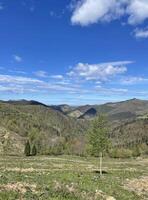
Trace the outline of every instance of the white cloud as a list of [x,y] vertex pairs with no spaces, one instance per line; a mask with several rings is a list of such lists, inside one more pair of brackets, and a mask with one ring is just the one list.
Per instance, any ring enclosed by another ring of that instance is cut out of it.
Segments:
[[44,82],[40,80],[28,77],[21,76],[5,75],[0,74],[0,92],[10,92],[15,93],[36,92],[38,91],[39,93],[39,90],[37,90],[37,85],[42,85]]
[[58,84],[54,83],[56,84],[45,83],[41,85],[38,85],[38,89],[39,88],[47,92],[47,91],[58,92],[56,91],[60,92],[63,91],[64,92],[68,92],[72,91],[75,92],[79,92],[80,90],[81,89],[74,86],[67,86]]
[[134,34],[136,38],[148,38],[148,28],[141,29],[137,28],[136,30],[135,28]]
[[127,93],[128,91],[128,89],[120,88],[113,88],[109,89],[111,92],[120,93]]
[[133,62],[129,61],[124,61],[122,62],[113,62],[107,63],[93,64],[89,64],[79,63],[67,74],[71,77],[79,78],[87,80],[108,81],[107,80],[117,75],[125,73],[127,70],[126,66],[124,66]]
[[17,55],[13,55],[13,59],[17,62],[22,62],[22,57],[21,57]]
[[98,85],[97,87],[96,85],[94,92],[96,92],[94,93],[99,92],[100,96],[101,94],[106,95],[125,95],[123,94],[128,93],[128,89],[124,88],[111,88],[107,87],[106,89],[106,87],[102,87]]
[[128,23],[132,25],[139,24],[143,22],[147,19],[148,19],[148,0],[81,0],[76,3],[71,19],[72,24],[78,24],[84,26],[99,22],[105,22],[103,21],[109,22],[116,19],[120,19],[123,16],[127,17],[127,19]]
[[86,26],[90,24],[96,23],[99,21],[110,21],[114,19],[119,18],[124,13],[124,9],[122,8],[122,4],[119,2],[118,4],[116,0],[81,0],[83,1],[79,1],[78,4],[77,4],[72,17],[71,20],[73,24],[79,24],[83,26]]
[[4,75],[3,75],[0,75],[0,83],[8,83],[23,84],[31,84],[44,83],[40,80],[27,77],[19,76]]
[[57,79],[63,79],[64,78],[63,75],[53,75],[49,77],[52,77],[50,78]]
[[147,19],[148,19],[148,0],[133,0],[129,1],[131,3],[128,3],[127,12],[129,14],[128,23],[133,25],[135,24],[139,24],[143,22]]
[[35,75],[39,77],[44,78],[48,77],[48,76],[47,72],[40,70],[33,73],[35,74]]
[[32,92],[30,93],[34,92],[38,92],[37,91],[36,89],[26,88],[25,88],[21,86],[21,87],[17,85],[13,85],[7,86],[0,85],[0,92],[7,92],[18,93],[18,94],[22,93],[22,94],[26,92]]
[[[133,63],[132,61],[119,61],[115,62],[111,62],[95,64],[79,63],[75,66],[69,69],[68,77],[65,73],[65,76],[60,75],[56,75],[48,76],[49,78],[43,80],[39,78],[27,77],[27,74],[23,76],[24,75],[8,75],[0,74],[0,93],[6,92],[10,93],[25,94],[33,93],[40,94],[51,94],[74,95],[82,94],[90,96],[90,94],[94,96],[96,95],[100,96],[101,95],[123,95],[129,92],[127,88],[116,88],[115,80],[118,81],[118,84],[126,86],[132,84],[144,82],[148,83],[148,79],[139,77],[123,77],[123,74],[126,73],[127,69],[126,65]],[[40,77],[47,74],[42,73],[38,73]]]
[[121,84],[127,85],[131,85],[140,83],[144,82],[148,82],[148,79],[147,78],[139,77],[126,77],[121,80]]
[[4,91],[7,92],[21,93],[30,92],[49,93],[49,91],[52,92],[67,92],[72,91],[79,92],[80,90],[79,86],[77,85],[73,85],[69,83],[69,85],[67,82],[67,85],[63,83],[55,81],[53,82],[43,81],[41,80],[28,77],[21,76],[5,75],[0,74],[0,92]]

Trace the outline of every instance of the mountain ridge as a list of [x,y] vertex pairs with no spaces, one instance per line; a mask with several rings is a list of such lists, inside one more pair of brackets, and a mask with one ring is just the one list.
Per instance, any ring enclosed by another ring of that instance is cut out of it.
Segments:
[[59,152],[64,152],[66,147],[66,152],[78,152],[80,153],[83,149],[85,141],[85,136],[86,134],[92,119],[103,113],[107,116],[111,128],[110,133],[112,144],[117,145],[125,145],[129,143],[140,143],[144,141],[148,141],[147,127],[148,121],[148,101],[144,100],[132,99],[127,101],[107,103],[100,105],[87,105],[75,107],[72,107],[68,105],[62,105],[56,106],[50,105],[46,105],[36,101],[19,100],[15,101],[0,101],[0,153],[4,152],[7,146],[7,153],[12,154],[23,153],[23,148],[27,140],[36,145],[39,153],[42,154],[49,154],[51,150],[54,146],[61,148]]

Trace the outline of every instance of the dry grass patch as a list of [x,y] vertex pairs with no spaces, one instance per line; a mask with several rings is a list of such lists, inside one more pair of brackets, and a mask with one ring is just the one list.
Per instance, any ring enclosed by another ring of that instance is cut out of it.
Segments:
[[36,188],[38,187],[34,184],[30,184],[21,182],[17,182],[15,183],[11,183],[3,185],[0,185],[0,191],[12,191],[17,192],[23,194],[24,194],[28,191],[31,191],[33,193],[37,193]]
[[75,183],[66,184],[58,182],[59,181],[55,181],[54,183],[54,187],[53,187],[56,193],[64,193],[64,194],[66,193],[67,195],[71,195],[75,196],[76,200],[78,198],[82,200],[116,200],[115,198],[106,194],[101,190],[97,190],[94,192],[89,192],[85,190],[80,190]]
[[124,187],[126,189],[130,191],[136,192],[135,193],[139,196],[144,196],[147,200],[148,198],[148,176],[144,176],[146,177],[142,177],[138,179],[128,180],[127,181]]

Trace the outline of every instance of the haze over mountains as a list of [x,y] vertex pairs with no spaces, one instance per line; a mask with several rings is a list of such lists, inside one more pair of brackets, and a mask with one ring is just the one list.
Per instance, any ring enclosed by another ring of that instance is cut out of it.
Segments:
[[15,154],[22,154],[24,149],[25,142],[29,139],[32,143],[37,145],[39,153],[44,154],[48,154],[49,149],[55,146],[59,146],[63,148],[69,148],[69,151],[76,153],[83,151],[85,141],[84,137],[86,134],[91,120],[100,114],[105,114],[108,118],[109,123],[111,128],[110,135],[111,140],[113,145],[118,146],[133,144],[146,143],[148,142],[148,136],[147,132],[148,128],[148,101],[144,100],[132,99],[130,100],[113,103],[108,103],[101,105],[87,105],[75,107],[67,105],[57,105],[49,106],[36,101],[19,100],[17,101],[0,101],[0,153]]

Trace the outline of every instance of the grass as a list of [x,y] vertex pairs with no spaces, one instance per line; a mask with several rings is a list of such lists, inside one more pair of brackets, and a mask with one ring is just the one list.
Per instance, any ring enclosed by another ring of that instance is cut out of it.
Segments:
[[137,193],[137,191],[130,188],[129,189],[125,187],[126,183],[131,180],[137,180],[143,177],[147,177],[148,167],[148,159],[142,159],[138,160],[134,159],[126,159],[122,160],[114,159],[104,159],[104,170],[108,172],[101,177],[95,172],[98,168],[98,159],[94,158],[83,158],[72,156],[49,157],[41,156],[35,157],[0,157],[0,200],[71,200],[79,200],[83,199],[88,200],[102,199],[110,200],[114,199],[121,200],[138,200],[147,199],[146,193]]

